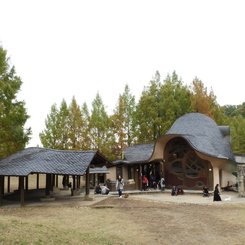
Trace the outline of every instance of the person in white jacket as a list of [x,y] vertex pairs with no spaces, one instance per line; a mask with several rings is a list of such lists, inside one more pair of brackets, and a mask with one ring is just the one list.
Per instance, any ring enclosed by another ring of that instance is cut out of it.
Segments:
[[124,182],[120,175],[118,175],[116,182],[116,188],[118,191],[119,198],[122,198],[122,192],[124,184]]
[[102,195],[108,195],[110,190],[109,189],[104,183],[104,186],[102,186],[101,191]]
[[162,177],[160,183],[161,187],[161,191],[164,191],[165,189],[165,181],[164,177]]

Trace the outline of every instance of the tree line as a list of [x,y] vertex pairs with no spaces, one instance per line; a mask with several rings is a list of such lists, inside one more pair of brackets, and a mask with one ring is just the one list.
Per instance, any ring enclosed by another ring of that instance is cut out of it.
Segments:
[[231,144],[234,152],[245,153],[245,127],[242,126],[245,122],[245,114],[242,108],[245,108],[245,104],[240,106],[219,106],[212,90],[209,92],[200,79],[195,78],[189,86],[185,85],[175,71],[162,80],[158,70],[150,82],[143,90],[138,102],[132,94],[128,85],[126,85],[123,93],[119,95],[118,99],[112,114],[108,115],[101,97],[98,92],[92,103],[91,112],[85,102],[82,106],[78,105],[74,96],[69,106],[64,99],[60,105],[52,104],[51,111],[45,121],[45,128],[40,134],[40,138],[44,147],[57,149],[72,150],[98,150],[110,160],[115,160],[120,159],[123,150],[133,144],[154,142],[168,131],[176,119],[187,113],[193,112],[197,112],[205,114],[210,117],[219,125],[229,125],[231,129],[232,140]]
[[[120,159],[123,150],[133,144],[154,142],[168,131],[176,119],[187,113],[193,112],[197,112],[205,114],[210,117],[219,125],[230,125],[232,138],[231,145],[234,153],[245,153],[245,102],[241,105],[233,105],[219,106],[212,90],[208,91],[202,81],[196,77],[189,86],[184,84],[182,80],[175,71],[162,79],[160,74],[157,70],[155,75],[144,88],[137,103],[135,97],[131,92],[129,86],[125,85],[123,93],[119,95],[113,112],[109,115],[99,93],[97,93],[89,111],[86,102],[79,106],[74,96],[69,104],[63,99],[60,105],[53,104],[50,111],[45,120],[45,127],[40,133],[40,137],[43,147],[54,149],[71,150],[97,150],[107,157],[111,160],[115,160]],[[17,94],[20,90],[22,83],[21,78],[16,75],[15,67],[10,65],[10,61],[7,55],[7,51],[0,46],[0,159],[25,148],[29,141],[31,136],[31,128],[25,128],[25,123],[30,116],[26,113],[25,102],[17,100]]]

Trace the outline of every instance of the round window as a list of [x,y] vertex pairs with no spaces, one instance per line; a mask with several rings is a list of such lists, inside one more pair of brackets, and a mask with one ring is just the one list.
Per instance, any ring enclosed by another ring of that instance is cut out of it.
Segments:
[[197,181],[196,184],[196,186],[201,187],[203,186],[203,183],[201,181]]

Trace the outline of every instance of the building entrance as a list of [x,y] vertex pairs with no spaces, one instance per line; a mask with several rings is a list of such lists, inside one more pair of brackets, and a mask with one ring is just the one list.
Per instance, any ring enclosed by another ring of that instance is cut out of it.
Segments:
[[165,151],[165,176],[167,188],[172,188],[172,186],[181,186],[185,189],[191,189],[195,190],[202,189],[205,187],[209,186],[208,179],[208,170],[209,162],[200,158],[184,139],[180,138],[176,138],[169,141],[166,146]]

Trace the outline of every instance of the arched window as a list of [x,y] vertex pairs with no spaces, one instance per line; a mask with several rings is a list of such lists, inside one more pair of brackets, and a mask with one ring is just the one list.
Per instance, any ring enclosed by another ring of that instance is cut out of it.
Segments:
[[205,161],[198,157],[198,156],[195,152],[188,144],[184,139],[180,138],[175,138],[168,143],[167,150],[167,160],[170,165],[170,172],[176,175],[179,179],[183,179],[184,177],[185,176],[191,178],[199,178],[202,172],[205,168]]

